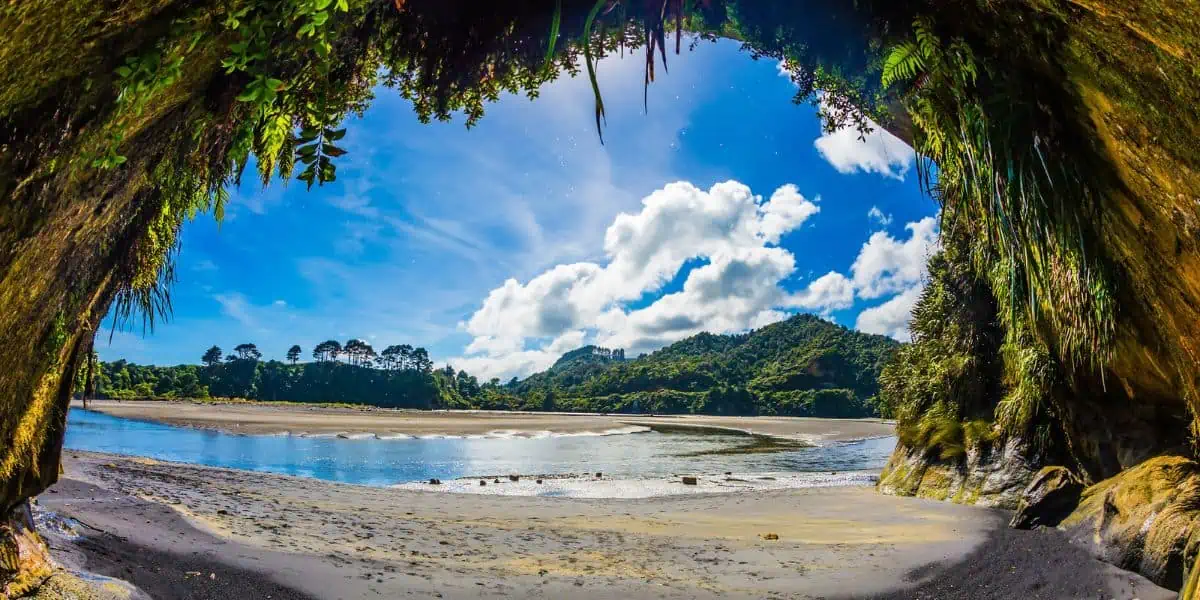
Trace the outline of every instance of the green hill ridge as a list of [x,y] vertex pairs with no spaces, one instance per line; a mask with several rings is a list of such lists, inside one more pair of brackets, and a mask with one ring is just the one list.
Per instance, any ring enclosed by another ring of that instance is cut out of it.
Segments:
[[534,403],[547,397],[560,409],[600,412],[635,412],[852,417],[875,416],[882,413],[875,400],[879,370],[901,344],[887,337],[857,332],[812,315],[801,314],[744,334],[726,335],[700,333],[633,360],[623,360],[623,352],[588,346],[565,355],[548,370],[506,387],[513,393]]

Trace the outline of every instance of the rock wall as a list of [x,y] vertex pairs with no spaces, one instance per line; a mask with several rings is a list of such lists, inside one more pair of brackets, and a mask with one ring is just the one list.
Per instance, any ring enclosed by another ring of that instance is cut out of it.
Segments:
[[1020,501],[1022,492],[1036,474],[1036,468],[1026,459],[1020,441],[1015,439],[994,450],[970,449],[962,460],[942,461],[928,456],[924,450],[909,448],[899,445],[893,453],[882,473],[878,486],[879,491],[886,494],[918,497],[959,503],[1010,509],[1015,509]]
[[[971,449],[965,457],[946,460],[928,448],[899,445],[883,474],[878,488],[884,492],[1012,508],[1032,474],[1042,467],[1063,466],[1086,485],[1078,506],[1060,526],[1107,561],[1138,572],[1188,598],[1200,597],[1200,570],[1197,566],[1197,453],[1193,432],[1198,431],[1200,359],[1200,144],[1200,73],[1200,26],[1194,1],[1080,0],[1065,7],[1067,18],[1057,59],[1083,107],[1080,129],[1107,165],[1095,177],[1115,180],[1099,211],[1087,215],[1114,283],[1115,304],[1111,360],[1099,366],[1060,353],[1063,332],[1036,321],[1029,332],[1050,350],[1053,384],[1038,405],[1038,429],[1005,432],[1005,447],[997,456],[983,456]],[[1020,382],[1007,375],[994,385],[992,422],[1001,422],[1002,401]],[[980,395],[972,392],[950,403],[960,408],[979,405]],[[982,417],[978,412],[959,410],[961,419]],[[1010,359],[997,350],[982,360]],[[1052,300],[1041,308],[1043,313],[1057,309]]]

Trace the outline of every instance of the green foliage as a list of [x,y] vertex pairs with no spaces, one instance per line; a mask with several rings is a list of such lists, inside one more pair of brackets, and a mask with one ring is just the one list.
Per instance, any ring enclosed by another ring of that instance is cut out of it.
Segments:
[[[106,55],[88,57],[104,66],[82,83],[61,73],[42,83],[41,74],[17,69],[14,79],[37,83],[34,90],[12,96],[6,90],[0,112],[7,118],[30,106],[51,115],[80,115],[87,120],[70,124],[86,133],[59,155],[42,157],[44,165],[71,164],[71,176],[80,180],[116,173],[109,181],[128,178],[139,195],[137,223],[145,235],[134,242],[133,259],[120,268],[116,307],[122,326],[141,315],[144,328],[168,316],[178,229],[183,220],[210,209],[220,219],[229,191],[253,159],[264,186],[274,177],[299,179],[310,187],[336,181],[337,158],[345,153],[339,124],[346,115],[361,111],[381,83],[411,101],[419,120],[448,120],[459,113],[469,128],[483,116],[484,105],[507,93],[524,93],[534,99],[540,86],[564,73],[575,76],[583,63],[592,82],[598,130],[603,124],[604,106],[596,76],[596,61],[611,53],[646,48],[646,84],[653,79],[655,49],[666,69],[666,25],[673,20],[678,54],[685,29],[703,40],[726,34],[742,40],[755,57],[787,57],[808,85],[806,97],[819,85],[826,87],[827,104],[855,103],[864,110],[838,112],[863,122],[875,97],[865,90],[867,78],[845,77],[879,50],[863,41],[884,22],[865,17],[865,12],[830,1],[825,18],[814,18],[799,6],[762,12],[750,2],[669,3],[659,6],[586,0],[555,0],[554,4],[482,9],[469,4],[446,11],[440,2],[415,0],[402,4],[356,0],[233,0],[223,3],[133,3],[118,16],[121,26],[99,35],[90,30],[110,18],[102,12],[84,14],[69,39],[105,39]],[[851,35],[807,45],[787,42],[775,27],[779,21],[811,23],[813,31],[834,22]],[[31,153],[54,145],[30,139]],[[860,47],[844,69],[839,63],[855,45]],[[83,86],[63,95],[55,86]],[[5,67],[20,67],[5,56]]]
[[1030,334],[1023,320],[1011,330],[997,309],[998,301],[988,278],[978,275],[966,253],[971,249],[962,239],[951,235],[943,238],[944,250],[929,261],[930,280],[914,309],[912,323],[913,343],[902,348],[880,374],[880,399],[897,418],[900,441],[910,448],[922,449],[931,457],[947,460],[959,458],[968,450],[1017,435],[1029,443],[1032,452],[1050,452],[1054,400],[1062,391],[1062,368],[1046,347]]
[[[498,379],[482,383],[474,376],[450,366],[434,370],[425,348],[391,344],[378,354],[363,340],[325,341],[312,349],[316,362],[290,365],[276,361],[262,362],[255,344],[241,344],[222,362],[220,347],[212,346],[201,358],[205,366],[183,365],[171,367],[138,366],[122,361],[104,364],[100,395],[119,398],[184,397],[199,389],[181,374],[195,373],[206,395],[276,401],[357,403],[388,407],[526,410],[536,411],[631,412],[848,417],[878,416],[882,408],[875,403],[877,374],[899,344],[889,338],[858,333],[810,315],[801,315],[740,336],[700,334],[636,359],[627,361],[624,351],[588,346],[566,353],[548,371],[502,385]],[[299,358],[300,348],[294,345],[286,354],[291,362]]]
[[698,334],[635,360],[625,360],[623,352],[588,346],[565,355],[548,370],[507,387],[520,397],[553,397],[559,409],[599,412],[637,412],[858,417],[879,415],[875,403],[867,401],[877,394],[876,378],[885,361],[899,345],[888,338],[857,333],[810,315],[800,315],[747,334],[733,335]]
[[223,352],[219,346],[214,345],[207,350],[203,355],[201,361],[207,366],[212,367],[220,363],[223,356]]
[[920,47],[915,42],[907,41],[899,44],[892,48],[885,61],[881,77],[883,87],[889,87],[897,83],[912,80],[925,68],[925,64]]
[[[946,206],[944,228],[975,240],[968,255],[978,273],[987,274],[1002,306],[1001,316],[1010,329],[1020,328],[1020,322],[1048,324],[1055,335],[1045,339],[1070,366],[1104,367],[1112,356],[1116,321],[1113,280],[1099,250],[1096,230],[1079,217],[1095,213],[1108,191],[1102,168],[1088,163],[1092,155],[1066,132],[1072,124],[1048,118],[1052,106],[1067,115],[1071,97],[1050,97],[1030,79],[1016,77],[1017,67],[1008,60],[1027,60],[1043,32],[1036,31],[1016,42],[988,39],[986,43],[970,43],[964,38],[939,35],[931,17],[918,17],[912,24],[912,38],[893,44],[883,64],[882,85],[898,88],[914,126],[914,146],[923,157],[918,165],[924,185]],[[986,45],[1027,44],[1001,50]]]
[[98,385],[99,397],[126,399],[219,397],[309,403],[335,402],[421,409],[457,407],[469,408],[474,397],[484,393],[464,372],[461,386],[455,381],[447,389],[440,373],[433,372],[424,349],[416,348],[412,355],[418,359],[402,365],[384,366],[372,361],[366,344],[356,339],[345,345],[353,352],[345,355],[348,362],[325,361],[291,365],[276,361],[260,361],[261,354],[254,344],[241,344],[222,362],[220,349],[215,346],[204,353],[203,365],[151,366],[118,361],[101,364]]

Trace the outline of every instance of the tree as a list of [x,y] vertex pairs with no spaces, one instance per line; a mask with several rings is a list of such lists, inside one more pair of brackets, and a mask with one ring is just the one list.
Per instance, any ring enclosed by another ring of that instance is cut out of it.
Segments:
[[289,361],[294,365],[297,363],[302,351],[301,347],[298,345],[293,345],[287,352],[286,356],[288,361]]
[[243,343],[235,347],[234,351],[238,360],[250,360],[257,361],[262,357],[261,353],[253,343]]
[[313,357],[319,362],[327,362],[336,360],[342,349],[340,343],[335,340],[328,340],[317,345],[313,350]]
[[213,367],[221,362],[223,352],[221,348],[215,345],[214,345],[205,352],[202,357],[202,362],[209,367]]
[[[419,346],[412,351],[412,368],[422,374],[429,374],[432,370],[432,363],[426,350]],[[453,370],[448,368],[451,375]]]
[[393,370],[397,368],[399,363],[400,347],[396,345],[388,345],[380,354],[380,363],[383,368],[389,370]]
[[343,352],[347,357],[348,362],[352,365],[362,365],[369,354],[374,355],[373,349],[365,342],[356,338],[347,341],[343,347]]

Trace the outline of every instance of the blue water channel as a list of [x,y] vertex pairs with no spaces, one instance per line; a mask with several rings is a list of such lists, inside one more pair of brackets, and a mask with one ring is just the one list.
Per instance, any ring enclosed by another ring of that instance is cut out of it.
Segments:
[[284,435],[242,435],[121,418],[73,407],[69,413],[65,447],[70,450],[96,451],[213,466],[308,477],[363,485],[388,485],[416,481],[514,473],[540,475],[600,472],[614,478],[642,479],[679,473],[852,471],[881,469],[895,444],[895,437],[795,449],[767,454],[707,454],[703,453],[750,444],[750,437],[720,434],[648,432],[618,435],[528,438],[444,439],[349,439]]

